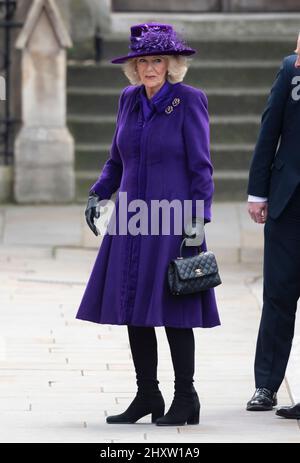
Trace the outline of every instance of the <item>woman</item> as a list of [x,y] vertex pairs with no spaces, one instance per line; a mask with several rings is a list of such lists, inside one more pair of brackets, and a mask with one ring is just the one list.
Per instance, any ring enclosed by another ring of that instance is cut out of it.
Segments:
[[[98,180],[91,188],[86,211],[87,222],[95,234],[98,233],[92,219],[99,216],[96,206],[99,200],[107,200],[119,188],[116,204],[116,217],[118,217],[122,193],[126,193],[128,203],[140,198],[148,205],[155,200],[180,201],[191,200],[193,222],[196,226],[196,236],[200,235],[199,220],[195,201],[204,200],[204,222],[211,221],[211,204],[213,191],[212,168],[209,151],[209,125],[206,96],[202,91],[181,83],[187,70],[187,56],[196,52],[182,42],[170,25],[156,23],[135,25],[131,29],[131,52],[126,56],[114,59],[111,63],[125,63],[123,68],[132,85],[125,88],[120,97],[116,128],[109,157]],[[133,423],[150,412],[156,425],[178,425],[199,423],[200,401],[193,385],[195,351],[193,327],[212,327],[220,324],[213,288],[200,294],[187,295],[181,298],[170,293],[167,281],[167,268],[170,260],[177,257],[183,236],[175,233],[161,234],[161,226],[158,234],[105,234],[77,315],[80,319],[107,324],[127,325],[131,351],[135,369],[138,389],[136,396],[125,412],[119,415],[107,417],[107,423]],[[154,326],[164,326],[170,347],[175,376],[175,391],[173,401],[168,412],[164,416],[165,404],[158,386],[157,373],[157,342]],[[199,252],[198,247],[191,247],[186,254],[194,255]],[[128,223],[132,215],[128,212],[125,219]],[[185,231],[184,236],[195,236]],[[206,250],[205,239],[201,247]]]

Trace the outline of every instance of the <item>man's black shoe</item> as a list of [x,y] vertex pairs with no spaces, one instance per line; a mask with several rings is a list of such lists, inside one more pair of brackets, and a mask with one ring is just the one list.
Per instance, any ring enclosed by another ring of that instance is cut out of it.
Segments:
[[290,419],[299,419],[300,421],[300,403],[298,403],[293,406],[283,407],[279,408],[276,412],[276,416],[277,414],[278,416]]
[[272,410],[273,407],[277,405],[277,396],[276,392],[274,392],[266,388],[257,388],[254,394],[250,400],[247,404],[247,408],[245,408],[249,411],[263,411]]

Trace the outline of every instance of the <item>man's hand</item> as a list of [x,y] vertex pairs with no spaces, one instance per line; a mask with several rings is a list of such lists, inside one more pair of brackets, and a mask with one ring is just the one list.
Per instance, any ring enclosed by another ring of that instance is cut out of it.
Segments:
[[265,223],[267,218],[268,208],[268,202],[266,201],[264,202],[248,202],[248,212],[254,222],[259,223]]

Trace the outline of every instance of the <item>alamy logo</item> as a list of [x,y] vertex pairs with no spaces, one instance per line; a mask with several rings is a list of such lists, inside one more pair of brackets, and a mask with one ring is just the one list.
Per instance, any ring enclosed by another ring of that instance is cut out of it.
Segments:
[[[186,231],[190,237],[195,234],[204,241],[204,200],[197,199],[194,204],[196,209],[193,211],[193,201],[189,199],[182,200],[176,199],[169,201],[165,199],[158,200],[154,199],[147,202],[141,199],[128,200],[127,191],[118,193],[118,205],[111,200],[103,200],[99,201],[97,206],[101,221],[97,225],[98,231],[101,235],[107,233],[113,235],[125,235],[129,234],[133,236],[140,235],[181,235]],[[198,224],[193,225],[193,212]],[[100,207],[104,208],[100,213]]]
[[292,85],[296,85],[293,89],[291,95],[294,101],[296,101],[300,100],[300,76],[294,76],[292,80]]
[[6,98],[6,91],[5,78],[2,76],[0,76],[0,101],[4,101]]

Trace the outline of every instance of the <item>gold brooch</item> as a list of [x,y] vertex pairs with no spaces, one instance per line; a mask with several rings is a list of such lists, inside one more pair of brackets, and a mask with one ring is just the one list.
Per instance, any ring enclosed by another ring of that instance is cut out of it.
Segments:
[[165,110],[166,114],[170,114],[173,110],[173,106],[168,106]]
[[174,107],[178,105],[180,102],[180,98],[175,98],[172,102],[172,104]]

